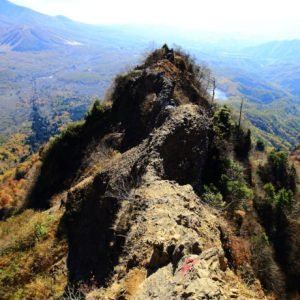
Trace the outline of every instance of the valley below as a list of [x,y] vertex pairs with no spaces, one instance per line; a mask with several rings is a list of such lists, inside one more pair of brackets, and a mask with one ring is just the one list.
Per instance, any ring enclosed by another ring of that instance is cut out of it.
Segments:
[[[76,120],[82,117],[95,98],[104,99],[106,92],[111,85],[115,76],[121,72],[125,72],[132,66],[138,65],[151,49],[149,42],[137,44],[129,38],[124,45],[116,43],[104,46],[96,45],[65,46],[52,50],[32,52],[17,52],[10,49],[2,50],[0,65],[1,84],[0,89],[0,105],[1,109],[0,134],[5,140],[13,133],[17,132],[28,133],[32,101],[37,98],[41,109],[50,120],[55,115],[73,114],[72,110],[77,115],[75,119],[71,116],[68,122]],[[300,111],[299,107],[300,103],[297,87],[299,80],[294,70],[298,68],[297,63],[291,64],[287,63],[282,67],[286,73],[281,76],[290,80],[280,80],[282,62],[279,60],[266,65],[258,62],[253,58],[233,55],[229,56],[216,53],[209,53],[209,47],[193,45],[189,53],[201,64],[208,66],[211,70],[211,76],[216,77],[216,98],[227,103],[238,111],[241,100],[245,99],[244,114],[251,125],[255,127],[258,135],[274,146],[289,149],[297,145],[299,141],[298,131]],[[63,103],[73,98],[71,106],[65,107]],[[199,54],[195,47],[208,52]],[[290,77],[289,72],[293,72]]]

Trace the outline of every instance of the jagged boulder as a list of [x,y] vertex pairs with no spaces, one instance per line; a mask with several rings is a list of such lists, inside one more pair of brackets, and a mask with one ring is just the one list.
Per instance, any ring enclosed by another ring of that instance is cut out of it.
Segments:
[[139,294],[136,297],[136,299],[186,299],[224,299],[225,294],[223,289],[224,281],[222,278],[222,272],[220,268],[220,260],[223,256],[216,247],[206,250],[199,255],[188,255],[183,257],[179,262],[175,271],[169,266],[165,267],[158,271],[153,275],[147,278],[141,286]]

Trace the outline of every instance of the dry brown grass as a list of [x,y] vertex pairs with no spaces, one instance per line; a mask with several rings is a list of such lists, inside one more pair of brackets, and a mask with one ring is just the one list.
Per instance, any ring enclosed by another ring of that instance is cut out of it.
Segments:
[[137,269],[132,269],[125,280],[125,284],[124,285],[127,292],[128,298],[130,298],[134,296],[138,291],[141,284],[145,279],[146,278],[146,274],[145,270]]
[[251,255],[250,250],[250,246],[248,241],[242,238],[240,238],[236,236],[230,236],[229,238],[230,240],[232,255],[235,267],[238,268],[246,264],[250,264]]
[[52,268],[65,257],[67,253],[67,243],[65,239],[61,238],[57,238],[57,232],[62,212],[57,212],[50,214],[47,212],[35,212],[31,210],[27,210],[21,214],[0,223],[0,287],[0,299],[56,299],[63,293],[67,280],[67,276],[64,263],[60,264],[60,267]]

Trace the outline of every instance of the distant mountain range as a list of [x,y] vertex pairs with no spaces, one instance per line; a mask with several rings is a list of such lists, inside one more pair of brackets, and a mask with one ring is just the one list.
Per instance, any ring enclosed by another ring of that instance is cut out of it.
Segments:
[[69,46],[80,45],[80,43],[69,39],[66,29],[68,28],[64,25],[68,22],[72,25],[72,20],[65,19],[58,17],[52,17],[38,13],[30,9],[16,5],[6,0],[0,0],[0,23],[2,26],[0,33],[0,45],[9,47],[12,51],[39,51],[51,49],[55,47],[69,45]]
[[[0,0],[0,22],[8,26],[15,25],[21,25],[19,24],[26,25],[44,27],[56,29],[62,32],[65,30],[70,29],[70,26],[73,26],[73,29],[80,24],[69,19],[63,16],[49,16],[35,11],[26,7],[20,6],[6,0]],[[84,26],[89,26],[88,24]]]
[[[94,97],[103,97],[114,76],[128,67],[139,63],[146,52],[166,42],[172,45],[172,41],[180,45],[194,56],[198,62],[206,64],[210,67],[217,78],[218,89],[229,102],[237,106],[242,96],[247,100],[245,111],[251,123],[258,127],[267,139],[276,134],[284,141],[286,147],[296,144],[300,139],[297,135],[300,130],[298,126],[300,118],[300,40],[286,41],[276,41],[249,46],[252,41],[239,41],[199,34],[189,37],[188,33],[173,31],[167,28],[140,26],[98,26],[85,24],[73,21],[63,16],[48,16],[14,4],[6,0],[0,0],[0,136],[6,137],[28,124],[32,99],[38,99],[43,110],[50,118],[62,118],[64,123],[82,117]],[[275,146],[281,145],[276,137],[276,142],[272,141]],[[284,128],[278,133],[277,126]],[[260,114],[267,114],[266,118]]]
[[83,45],[79,42],[65,39],[59,36],[52,32],[45,30],[41,30],[37,28],[25,25],[18,27],[16,26],[9,30],[0,37],[0,46],[8,46],[14,51],[37,51],[48,50],[58,46],[78,46]]
[[245,53],[251,57],[257,59],[271,61],[278,61],[293,62],[300,61],[300,40],[289,40],[287,41],[274,41],[263,44],[258,46],[245,49]]
[[[95,26],[73,21],[63,16],[49,16],[21,6],[16,5],[6,0],[0,0],[0,41],[2,45],[6,45],[10,47],[13,43],[12,51],[40,51],[59,46],[65,46],[72,47],[80,44],[84,44],[89,47],[94,46],[98,47],[104,43],[110,45],[114,40],[118,45],[126,43],[126,39],[132,34],[123,30],[119,27],[109,26]],[[15,47],[15,44],[20,45],[20,47]],[[35,46],[30,46],[32,44]]]
[[0,0],[0,22],[6,26],[6,27],[10,27],[16,25],[26,25],[44,27],[53,28],[51,29],[58,28],[64,28],[64,23],[61,18],[57,17],[53,17],[42,14],[28,8],[16,5],[6,0]]

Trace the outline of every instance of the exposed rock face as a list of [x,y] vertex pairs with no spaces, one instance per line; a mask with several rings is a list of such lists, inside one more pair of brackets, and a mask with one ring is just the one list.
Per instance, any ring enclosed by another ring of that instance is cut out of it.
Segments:
[[197,94],[197,89],[192,86],[186,88],[188,81],[183,67],[176,68],[176,57],[174,64],[167,60],[160,61],[147,70],[137,70],[128,78],[124,78],[115,92],[116,99],[112,111],[113,131],[104,133],[103,140],[117,136],[122,154],[116,159],[112,161],[94,175],[70,189],[67,199],[65,219],[68,230],[69,248],[68,266],[71,281],[87,280],[93,276],[102,287],[88,295],[87,299],[235,299],[260,299],[255,293],[247,288],[230,269],[224,256],[219,229],[222,219],[214,210],[203,204],[194,191],[201,185],[204,164],[207,156],[211,127],[209,103]]
[[[186,180],[196,184],[201,181],[201,172],[207,149],[208,120],[196,105],[189,104],[178,107],[160,128],[156,129],[151,136],[138,146],[124,153],[119,160],[115,161],[104,170],[98,174],[86,185],[81,185],[69,192],[66,214],[69,220],[71,243],[69,259],[71,274],[76,279],[80,279],[80,275],[88,276],[91,271],[102,281],[105,268],[100,262],[113,261],[115,247],[123,247],[124,237],[115,236],[110,227],[114,224],[120,209],[122,210],[123,201],[129,200],[128,206],[135,204],[139,214],[143,217],[143,199],[135,200],[138,194],[130,195],[132,189],[149,185],[152,190],[156,181],[164,178],[182,183]],[[95,243],[95,239],[99,234],[103,235],[102,239],[108,243]],[[125,227],[120,234],[124,235],[130,229]],[[131,224],[130,218],[135,216],[131,213],[126,217]],[[108,253],[107,248],[110,244],[114,244]],[[90,261],[91,257],[99,261]],[[107,254],[109,258],[102,260]],[[73,274],[73,264],[76,269]],[[169,157],[174,157],[174,161]],[[145,205],[150,205],[147,201]]]
[[179,261],[178,266],[175,271],[169,265],[161,269],[145,280],[141,287],[141,290],[136,299],[221,299],[224,295],[222,273],[219,260],[223,257],[219,252],[218,248],[211,248],[198,255],[189,255],[185,256]]

